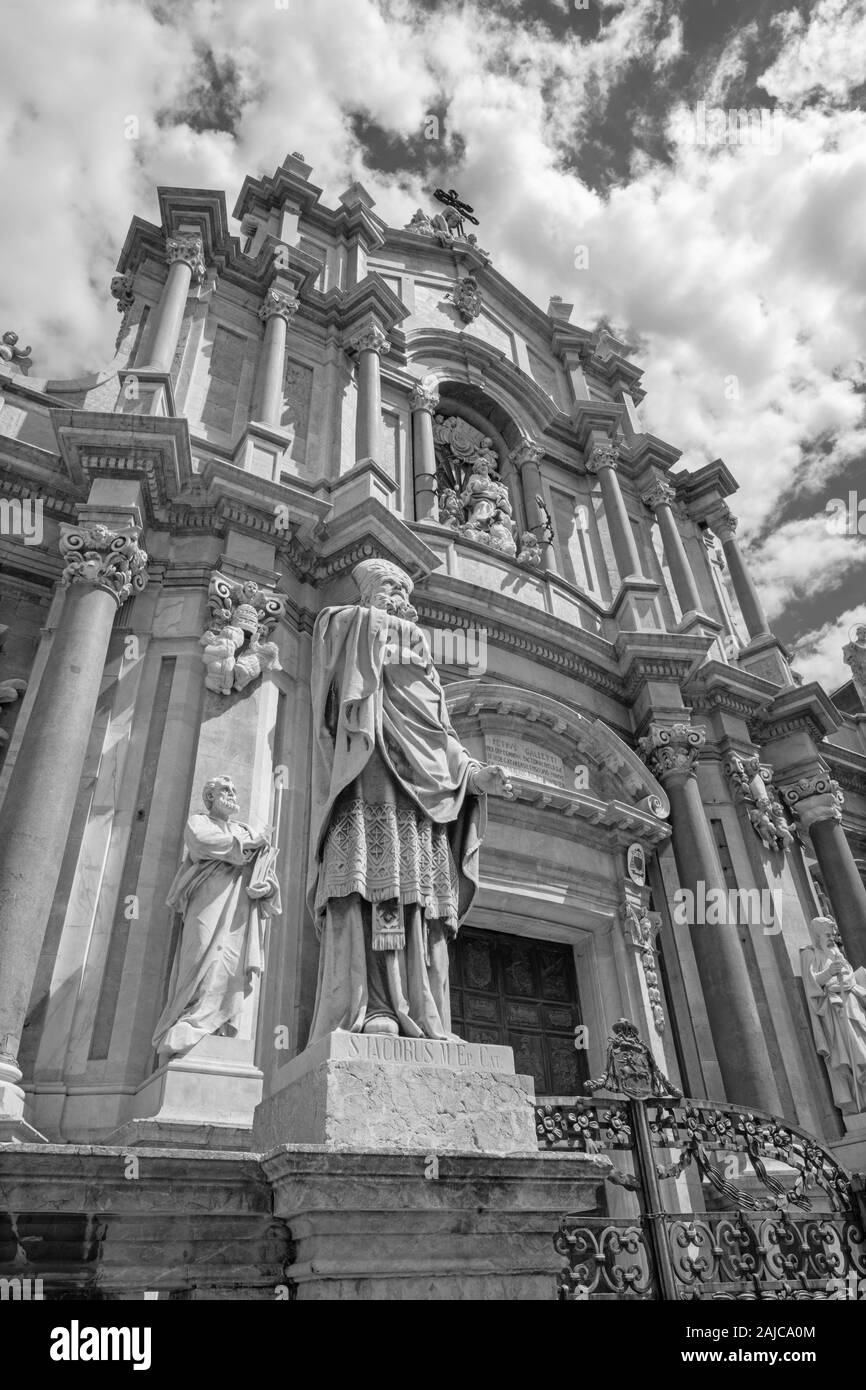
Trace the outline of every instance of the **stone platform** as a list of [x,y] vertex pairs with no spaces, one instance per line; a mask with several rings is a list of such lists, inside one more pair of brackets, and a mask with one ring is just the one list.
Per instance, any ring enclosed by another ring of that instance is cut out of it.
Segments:
[[386,1149],[402,1153],[537,1153],[533,1114],[534,1086],[531,1078],[515,1074],[512,1048],[463,1042],[334,1032],[296,1057],[278,1074],[274,1091],[257,1106],[253,1123],[252,1147],[263,1154],[282,1144],[312,1144],[349,1152]]

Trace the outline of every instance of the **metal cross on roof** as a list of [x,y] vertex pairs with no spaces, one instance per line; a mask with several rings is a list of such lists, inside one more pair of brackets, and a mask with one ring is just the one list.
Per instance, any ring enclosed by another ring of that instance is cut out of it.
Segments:
[[475,225],[479,225],[479,219],[473,216],[473,208],[461,200],[455,189],[445,190],[438,188],[433,192],[437,200],[445,204],[450,212],[445,214],[448,223],[460,237],[464,234],[464,219]]

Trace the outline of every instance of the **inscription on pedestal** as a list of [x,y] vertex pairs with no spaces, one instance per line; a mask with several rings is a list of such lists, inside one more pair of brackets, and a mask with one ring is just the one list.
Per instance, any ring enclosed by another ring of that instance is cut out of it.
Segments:
[[514,1072],[511,1049],[504,1047],[463,1042],[381,1035],[347,1034],[331,1036],[339,1037],[339,1044],[331,1049],[331,1057],[340,1056],[371,1061],[422,1064],[461,1069],[476,1069]]
[[561,757],[538,745],[502,734],[485,734],[485,747],[488,762],[502,765],[509,772],[524,779],[558,787],[565,787],[564,765]]

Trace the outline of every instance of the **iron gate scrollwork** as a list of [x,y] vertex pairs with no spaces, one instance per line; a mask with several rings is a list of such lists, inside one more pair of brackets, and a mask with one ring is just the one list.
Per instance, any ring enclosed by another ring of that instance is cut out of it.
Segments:
[[863,1190],[818,1139],[783,1120],[733,1105],[683,1097],[661,1072],[633,1024],[621,1019],[613,1028],[604,1076],[586,1084],[593,1097],[577,1098],[567,1106],[536,1106],[539,1147],[608,1154],[614,1161],[601,1211],[564,1216],[553,1241],[565,1262],[558,1286],[559,1299],[730,1300],[866,1299],[866,1244]]

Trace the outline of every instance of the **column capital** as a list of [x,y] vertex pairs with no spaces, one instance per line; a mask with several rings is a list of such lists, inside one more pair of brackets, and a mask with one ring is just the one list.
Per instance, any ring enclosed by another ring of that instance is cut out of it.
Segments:
[[194,282],[198,283],[203,279],[206,268],[203,251],[203,241],[201,236],[195,233],[178,232],[166,235],[166,256],[170,267],[180,261],[190,268]]
[[733,539],[738,525],[738,519],[731,511],[727,504],[723,503],[706,516],[707,524],[723,543],[728,540]]
[[597,474],[607,467],[615,472],[621,455],[618,446],[612,442],[602,444],[595,444],[589,453],[585,458],[584,463],[587,472]]
[[419,411],[426,412],[432,415],[438,409],[440,402],[438,392],[435,386],[431,387],[426,386],[422,383],[416,383],[410,393],[410,409],[413,413]]
[[279,316],[289,325],[292,321],[299,307],[299,300],[296,296],[270,288],[266,292],[262,303],[258,310],[258,317],[266,323],[272,317]]
[[641,494],[641,499],[645,505],[654,511],[660,506],[664,505],[673,506],[676,499],[675,489],[662,479],[658,478],[653,480],[647,491]]
[[514,469],[519,473],[526,464],[539,464],[544,456],[544,448],[529,440],[522,442],[509,452],[508,458]]
[[693,728],[682,721],[668,725],[653,725],[647,735],[638,740],[641,755],[654,774],[664,785],[666,781],[678,778],[685,780],[695,773],[698,760],[698,750],[706,744],[706,734],[703,729]]
[[355,333],[348,341],[346,345],[349,351],[359,354],[366,352],[373,352],[380,356],[386,353],[390,347],[390,339],[383,329],[376,324],[370,324]]
[[138,545],[140,529],[131,522],[125,527],[114,530],[99,521],[77,525],[61,523],[59,549],[66,563],[61,576],[61,584],[64,588],[75,582],[87,582],[112,595],[119,609],[132,594],[142,592],[147,584],[147,553]]
[[841,821],[844,796],[837,782],[824,769],[804,775],[781,788],[783,800],[795,813],[801,826],[808,830],[813,824],[825,821]]

